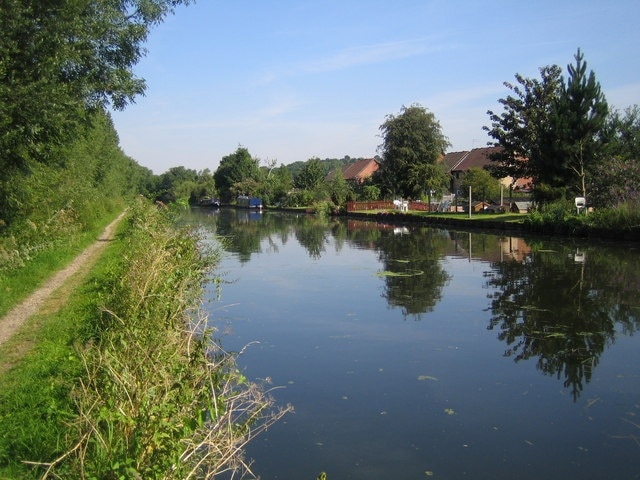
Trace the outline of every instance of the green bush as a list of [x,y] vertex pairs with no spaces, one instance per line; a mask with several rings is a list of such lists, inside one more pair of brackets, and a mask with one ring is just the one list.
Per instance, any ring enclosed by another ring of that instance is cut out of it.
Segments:
[[313,204],[311,208],[314,213],[321,216],[329,216],[334,213],[337,208],[332,202],[328,201],[318,201]]
[[569,232],[573,232],[578,228],[581,223],[581,219],[577,218],[575,208],[568,200],[562,199],[556,201],[544,204],[540,207],[534,210],[525,218],[523,223],[532,230],[542,232],[553,232],[558,233]]
[[288,207],[299,207],[308,206],[312,204],[314,199],[313,195],[310,191],[306,190],[295,190],[288,195],[286,199],[285,206]]
[[589,214],[587,218],[589,225],[598,228],[612,230],[625,231],[640,228],[640,204],[637,202],[625,202],[613,208],[597,209]]

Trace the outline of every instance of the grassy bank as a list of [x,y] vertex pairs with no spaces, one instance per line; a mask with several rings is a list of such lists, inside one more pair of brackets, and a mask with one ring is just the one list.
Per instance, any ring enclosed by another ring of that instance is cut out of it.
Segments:
[[[224,352],[207,327],[207,320],[199,309],[204,284],[217,260],[217,251],[203,252],[196,232],[174,229],[167,214],[141,202],[134,206],[122,227],[118,240],[110,245],[87,281],[72,295],[65,308],[53,316],[41,315],[31,320],[23,335],[31,335],[35,347],[0,378],[0,478],[92,478],[109,479],[132,478],[156,479],[212,478],[217,473],[230,469],[246,471],[241,454],[243,445],[285,412],[272,410],[272,402],[263,387],[248,382],[236,369],[234,355]],[[4,360],[12,345],[5,345],[0,353],[0,360]]]

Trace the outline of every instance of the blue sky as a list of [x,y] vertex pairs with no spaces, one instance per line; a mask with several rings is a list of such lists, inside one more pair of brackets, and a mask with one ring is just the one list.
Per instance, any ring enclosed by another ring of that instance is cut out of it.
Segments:
[[112,113],[122,146],[126,154],[158,174],[178,165],[198,170],[218,168],[220,159],[244,145],[260,161],[276,160],[278,165],[311,158],[373,157],[381,141],[379,127],[389,114],[397,115],[402,107],[417,103],[434,113],[455,151],[485,146],[489,139],[481,128],[489,123],[487,110],[501,111],[498,100],[510,94],[502,82],[513,81],[516,73],[539,79],[538,68],[557,63],[565,71],[579,46],[590,69],[594,71],[611,106],[620,109],[640,103],[640,64],[638,60],[640,4],[637,0],[474,1],[440,0],[201,0],[179,9],[153,30],[147,44],[148,54],[135,69],[148,83],[147,93],[124,111]]

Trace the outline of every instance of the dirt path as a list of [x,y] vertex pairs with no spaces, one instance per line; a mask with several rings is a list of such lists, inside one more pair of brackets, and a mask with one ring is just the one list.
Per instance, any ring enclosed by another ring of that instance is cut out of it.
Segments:
[[113,240],[115,229],[125,213],[124,211],[111,223],[107,227],[99,238],[72,261],[69,265],[49,279],[20,304],[8,312],[0,321],[0,346],[8,340],[19,330],[30,317],[44,310],[48,313],[55,313],[63,304],[62,300],[66,299],[74,287],[80,284],[87,274],[106,246],[108,241]]

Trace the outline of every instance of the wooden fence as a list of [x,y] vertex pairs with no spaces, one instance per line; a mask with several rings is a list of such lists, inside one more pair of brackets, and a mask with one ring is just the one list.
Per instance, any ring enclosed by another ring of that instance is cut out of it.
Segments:
[[[365,202],[347,202],[347,212],[358,211],[381,210],[393,210],[395,206],[393,201],[369,201]],[[427,203],[410,201],[408,203],[408,210],[431,211],[436,211],[436,206],[432,204],[430,209]]]
[[422,202],[416,202],[410,201],[408,207],[409,210],[430,211],[436,211],[437,209],[437,205],[430,205],[426,203]]
[[356,211],[381,210],[389,210],[394,208],[394,205],[392,201],[368,201],[364,202],[347,202],[347,212]]

